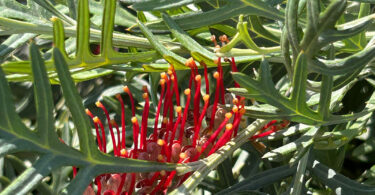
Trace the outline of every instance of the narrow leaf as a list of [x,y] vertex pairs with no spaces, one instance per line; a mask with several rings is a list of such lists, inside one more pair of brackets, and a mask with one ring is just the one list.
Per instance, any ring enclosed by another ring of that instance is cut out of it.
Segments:
[[70,75],[68,67],[63,56],[57,48],[53,48],[53,56],[56,68],[63,92],[64,97],[67,105],[71,113],[73,121],[77,129],[79,137],[80,146],[82,153],[90,157],[95,155],[98,151],[91,132],[91,128],[89,120],[85,113],[81,98],[79,95],[77,90]]
[[170,51],[161,44],[151,32],[144,24],[139,21],[138,22],[139,26],[142,31],[146,37],[155,48],[160,55],[164,57],[167,61],[175,66],[176,70],[183,69],[187,69],[189,68],[184,66],[186,59],[180,56],[179,56],[171,51]]
[[46,70],[44,62],[40,54],[38,47],[33,43],[32,43],[30,47],[30,52],[32,68],[34,88],[35,99],[36,103],[37,119],[37,132],[43,143],[50,145],[52,145],[56,142],[58,142],[57,136],[55,130],[55,123],[53,111],[54,106],[53,102],[51,89]]

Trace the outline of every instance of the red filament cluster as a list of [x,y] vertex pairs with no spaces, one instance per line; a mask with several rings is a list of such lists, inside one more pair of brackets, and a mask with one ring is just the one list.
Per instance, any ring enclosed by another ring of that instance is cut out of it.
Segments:
[[[185,63],[191,70],[188,88],[184,89],[179,88],[176,72],[172,64],[166,73],[161,73],[160,86],[160,98],[158,102],[154,102],[157,106],[155,114],[155,120],[152,131],[148,131],[148,125],[150,105],[149,93],[147,87],[143,87],[143,94],[144,104],[141,121],[137,118],[133,94],[126,85],[123,89],[124,93],[130,98],[132,116],[126,116],[123,95],[117,93],[116,98],[121,105],[121,123],[120,127],[110,116],[109,112],[101,102],[97,102],[96,106],[104,112],[108,126],[114,156],[118,157],[160,162],[179,163],[186,163],[195,161],[208,156],[215,152],[237,134],[241,121],[245,112],[244,103],[244,98],[230,94],[225,92],[223,69],[220,58],[216,61],[217,71],[213,73],[213,77],[216,81],[214,85],[209,83],[208,69],[204,61],[199,64],[203,67],[204,81],[198,70],[196,62],[191,58]],[[96,194],[113,194],[117,195],[138,193],[139,194],[164,194],[169,190],[176,188],[186,180],[190,173],[178,177],[175,171],[160,171],[149,173],[121,173],[100,175],[95,178]],[[94,123],[98,147],[103,153],[107,153],[107,144],[105,128],[101,120],[86,108],[86,113]],[[131,124],[133,135],[132,147],[126,147],[126,126],[125,117],[131,117]],[[269,131],[275,131],[272,126],[276,121],[263,129],[272,129],[253,137],[254,138],[270,135]],[[230,63],[232,71],[238,71],[234,59],[224,59]],[[91,184],[86,190],[85,194],[95,194],[94,188]],[[180,103],[180,89],[185,97],[184,108]],[[209,85],[217,87],[214,94],[210,95]],[[226,37],[219,38],[223,45],[228,41]],[[205,83],[205,94],[202,94],[201,89],[202,82]],[[240,87],[236,82],[234,87]],[[214,43],[218,44],[213,36]]]

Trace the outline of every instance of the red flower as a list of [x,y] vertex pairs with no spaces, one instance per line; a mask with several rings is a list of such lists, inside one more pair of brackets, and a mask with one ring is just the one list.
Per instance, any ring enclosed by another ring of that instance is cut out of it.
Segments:
[[[160,82],[161,88],[160,99],[157,105],[153,133],[147,136],[147,128],[150,104],[149,96],[147,88],[143,88],[143,98],[145,102],[140,125],[135,115],[135,109],[133,96],[127,85],[122,89],[129,95],[132,112],[133,148],[126,148],[125,139],[126,135],[124,102],[120,94],[115,95],[121,105],[121,130],[115,121],[110,119],[109,112],[101,102],[97,102],[96,106],[102,109],[105,114],[109,128],[114,155],[120,157],[162,162],[183,163],[196,161],[212,154],[236,135],[244,112],[244,98],[234,97],[230,93],[225,94],[221,58],[217,60],[217,71],[212,75],[216,80],[216,88],[214,97],[209,97],[209,84],[207,65],[203,62],[199,63],[204,67],[205,90],[206,94],[202,96],[201,91],[201,83],[202,77],[198,72],[198,67],[192,58],[186,62],[186,66],[190,67],[191,71],[189,87],[183,91],[186,98],[185,108],[181,108],[179,90],[176,72],[171,64],[167,73],[162,73]],[[129,173],[107,174],[96,177],[97,194],[132,194],[137,189],[138,194],[156,194],[165,193],[170,189],[178,187],[190,174],[182,176],[176,176],[176,171],[162,171],[150,173]],[[100,150],[107,153],[105,129],[101,120],[86,109],[86,113],[91,117],[95,125],[97,142]],[[235,62],[232,57],[230,62],[233,73],[237,71]],[[89,195],[95,192],[90,185],[84,193]],[[229,111],[225,108],[225,104],[232,104],[233,108]],[[206,121],[207,127],[203,128],[202,121]],[[204,103],[202,109],[200,104],[202,99]],[[266,135],[263,133],[254,138]],[[234,87],[240,87],[236,82]],[[225,36],[222,41],[227,41]],[[115,135],[115,129],[117,133],[117,139]],[[162,122],[159,124],[160,117]],[[195,93],[191,94],[194,89]]]

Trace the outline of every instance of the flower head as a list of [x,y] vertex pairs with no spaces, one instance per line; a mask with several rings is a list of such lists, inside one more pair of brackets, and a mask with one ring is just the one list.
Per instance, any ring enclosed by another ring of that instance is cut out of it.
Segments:
[[[217,71],[213,73],[214,83],[209,83],[207,65],[203,62],[199,62],[204,69],[202,77],[199,72],[197,63],[191,58],[184,64],[191,69],[188,89],[179,89],[177,74],[172,64],[167,72],[161,73],[160,86],[160,98],[157,105],[152,133],[147,133],[150,105],[150,101],[147,87],[143,87],[144,108],[140,122],[135,115],[135,108],[133,95],[129,87],[125,86],[123,90],[130,98],[132,113],[131,119],[133,135],[133,145],[130,149],[126,147],[125,107],[121,94],[115,96],[121,105],[121,122],[120,126],[109,116],[109,112],[101,102],[97,102],[96,106],[103,110],[108,124],[114,156],[119,157],[161,162],[180,163],[193,162],[212,154],[236,135],[242,118],[245,112],[244,103],[244,98],[225,93],[225,89],[223,77],[223,69],[221,65],[221,57],[217,61]],[[136,191],[141,194],[147,194],[164,193],[168,190],[178,187],[188,177],[189,173],[183,176],[176,177],[176,171],[161,171],[150,173],[124,173],[101,175],[94,180],[99,194],[131,194]],[[99,149],[103,152],[107,152],[106,135],[102,121],[86,108],[86,113],[92,118],[96,131],[96,137]],[[237,69],[234,59],[224,59],[230,62],[232,70],[236,73]],[[184,107],[181,106],[180,91],[186,96]],[[205,83],[205,94],[201,95],[202,79]],[[210,96],[210,85],[215,86],[215,92]],[[221,37],[222,44],[228,41],[226,37]],[[232,108],[227,108],[226,105],[232,105]],[[117,138],[113,132],[117,130]],[[235,82],[236,87],[240,86]]]

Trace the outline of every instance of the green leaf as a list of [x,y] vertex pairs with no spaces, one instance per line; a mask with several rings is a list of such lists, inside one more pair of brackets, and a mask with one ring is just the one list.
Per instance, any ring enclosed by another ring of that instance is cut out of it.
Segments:
[[319,24],[319,1],[308,1],[306,2],[307,18],[307,24],[306,28],[305,33],[301,42],[301,48],[306,49],[311,42],[314,37],[318,32]]
[[360,135],[364,130],[365,126],[367,122],[371,116],[371,112],[357,119],[349,128],[337,131],[330,132],[326,132],[322,135],[318,135],[314,143],[314,147],[317,149],[334,149],[342,146],[348,143],[356,136]]
[[[370,46],[356,53],[345,58],[333,60],[323,60],[321,59],[309,60],[309,68],[314,71],[322,74],[334,76],[334,75],[347,74],[351,74],[355,71],[360,70],[372,60],[374,55],[375,55],[375,46]],[[349,76],[345,76],[346,79]]]
[[306,148],[310,146],[313,142],[314,137],[318,131],[319,129],[319,127],[311,127],[309,131],[306,132],[306,133],[296,140],[280,147],[272,150],[263,155],[262,158],[266,158],[271,159],[281,158],[292,152],[296,151],[297,149],[301,150],[302,148]]
[[6,61],[5,60],[5,58],[12,52],[27,42],[27,41],[36,36],[35,34],[25,33],[27,34],[16,34],[12,35],[2,42],[0,46],[0,62]]
[[[204,12],[197,12],[189,14],[185,14],[180,16],[175,16],[171,18],[176,22],[178,26],[184,30],[188,30],[205,26],[209,26],[226,20],[244,13],[251,15],[257,15],[265,17],[270,19],[283,21],[283,15],[280,11],[273,9],[269,9],[258,6],[249,6],[245,3],[240,0],[230,0],[223,6],[217,9],[212,10]],[[164,31],[169,29],[163,24],[162,20],[158,20],[144,24],[152,31]]]
[[374,194],[375,192],[375,188],[371,186],[360,184],[336,172],[332,169],[315,160],[315,161],[311,162],[312,165],[309,166],[309,169],[316,178],[332,189],[336,194],[348,195],[351,194],[359,194],[364,195],[369,194]]
[[[125,9],[120,6],[116,6],[116,10],[112,11],[115,13],[115,24],[127,27],[130,27],[136,24],[136,20],[137,18],[126,9]],[[94,23],[99,26],[103,26],[102,22],[103,10],[103,9],[105,2],[104,0],[101,1],[89,0],[90,13],[94,15],[93,16],[90,21],[95,21]],[[119,3],[118,1],[114,2],[118,5]]]
[[369,139],[367,140],[363,143],[356,147],[353,151],[352,155],[355,156],[365,155],[370,153],[374,151],[375,149],[375,140],[373,139]]
[[[28,168],[23,161],[15,156],[11,155],[7,155],[5,158],[5,160],[10,162],[14,168],[18,173],[22,173],[23,172]],[[35,190],[42,194],[51,195],[53,194],[49,185],[45,182],[42,182],[37,185],[36,184]]]
[[321,33],[318,39],[318,46],[316,47],[323,47],[328,44],[334,42],[351,37],[352,37],[364,31],[372,22],[373,18],[368,18],[368,20],[363,20],[357,23],[356,25],[344,30],[340,30],[328,29]]
[[143,1],[138,1],[131,5],[132,8],[136,10],[143,11],[158,11],[170,9],[179,7],[190,4],[195,3],[197,3],[205,1],[206,0],[182,0],[178,1],[172,0],[155,0],[150,2],[150,1],[145,0]]
[[217,57],[213,54],[215,53],[210,52],[203,47],[197,42],[193,39],[185,32],[173,21],[171,17],[164,13],[163,12],[162,17],[169,29],[174,36],[183,46],[191,51],[193,56],[197,53],[205,59],[206,59],[205,62],[208,62],[207,65],[212,65],[216,66],[216,64],[212,61]]
[[176,70],[186,69],[190,69],[189,68],[184,66],[186,59],[180,56],[179,56],[171,51],[170,51],[162,45],[145,25],[139,21],[138,22],[139,26],[142,31],[146,37],[155,48],[157,52],[171,64],[173,64]]
[[288,0],[286,7],[285,20],[285,24],[287,31],[288,39],[292,48],[292,50],[295,55],[298,53],[299,53],[299,37],[297,29],[298,28],[297,23],[298,20],[297,17],[298,4],[299,0],[290,0],[289,2]]
[[308,164],[309,156],[309,151],[306,152],[308,153],[305,153],[299,162],[297,168],[296,174],[294,175],[294,179],[293,186],[291,189],[291,195],[297,195],[301,194],[303,193],[301,192],[306,193],[302,191],[303,189],[303,188],[305,177],[306,168]]
[[[266,54],[274,52],[280,51],[280,47],[279,46],[271,47],[258,47],[251,37],[248,31],[248,23],[243,21],[244,16],[240,14],[239,19],[239,20],[237,24],[237,29],[238,31],[231,41],[224,46],[218,49],[219,54],[218,55],[228,56],[232,56],[241,55],[242,53],[246,55],[257,54]],[[242,42],[248,49],[242,49],[232,48],[235,47],[239,43]]]
[[29,130],[27,128],[22,122],[20,118],[15,111],[15,109],[13,101],[11,96],[11,92],[8,84],[5,78],[5,76],[1,68],[0,69],[0,118],[3,120],[0,120],[0,128],[4,131],[22,133],[26,136],[29,136],[30,134]]
[[327,30],[334,28],[334,26],[339,18],[345,10],[347,2],[346,0],[336,0],[331,2],[325,10],[319,15],[318,28],[314,34],[314,36],[306,37],[306,41],[304,43],[305,48],[303,48],[308,55],[310,55],[317,51],[318,46],[317,45],[318,40],[319,36]]
[[65,15],[56,9],[50,2],[51,1],[43,0],[34,0],[34,2],[35,2],[53,14],[62,19],[66,22],[70,24],[70,25],[74,25],[75,23],[75,21]]
[[219,165],[218,164],[217,172],[218,170],[219,179],[220,183],[221,183],[226,187],[228,187],[236,183],[236,181],[234,178],[232,170],[233,165],[232,164],[230,159],[229,158],[225,160]]
[[285,178],[292,175],[296,172],[296,166],[290,167],[287,165],[283,165],[285,166],[282,166],[270,169],[254,175],[228,188],[217,193],[219,195],[238,192],[238,191],[249,190],[253,190],[261,188]]
[[[53,156],[48,155],[44,155],[44,156],[37,160],[37,161],[33,166],[28,168],[9,185],[0,193],[3,194],[25,194],[27,193],[37,186],[44,177],[48,175],[50,171],[54,168],[51,163],[52,157]],[[56,165],[58,165],[57,162]]]
[[53,102],[51,89],[46,70],[44,62],[37,47],[33,42],[30,47],[30,52],[32,68],[33,75],[34,91],[36,104],[37,118],[37,132],[40,138],[42,138],[42,143],[46,143],[48,145],[52,145],[59,141],[56,134],[54,125],[55,123],[53,111],[54,106]]
[[310,130],[311,126],[309,126],[301,124],[298,124],[291,127],[277,131],[267,136],[260,138],[256,139],[259,141],[271,141],[283,139],[283,138],[292,136],[296,134],[304,133],[309,130]]
[[90,35],[90,20],[89,5],[88,0],[79,0],[78,3],[78,8],[77,29],[77,35],[76,48],[77,46],[76,53],[76,59],[82,62],[86,60],[92,59],[92,54],[89,46],[90,42],[89,43]]
[[314,114],[311,109],[308,108],[306,104],[306,91],[307,69],[307,59],[306,55],[302,52],[298,55],[296,62],[295,63],[294,71],[293,80],[292,84],[293,90],[291,94],[291,101],[294,105],[295,109],[297,112],[306,113],[310,113]]
[[77,91],[69,72],[69,70],[64,58],[60,51],[56,47],[53,50],[53,56],[56,68],[66,102],[67,105],[71,113],[73,121],[76,127],[79,136],[80,146],[82,153],[90,158],[94,156],[99,152],[95,143],[93,137],[91,133],[91,128],[89,120],[84,111],[84,108],[80,97]]
[[274,42],[278,44],[280,41],[280,37],[278,37],[273,34],[266,29],[264,27],[261,22],[260,18],[258,16],[250,15],[249,18],[250,27],[251,31],[255,32],[259,36],[263,38],[267,39]]
[[333,82],[333,78],[334,77],[330,76],[323,75],[322,78],[321,87],[320,98],[319,103],[318,112],[325,121],[330,115],[330,105],[332,92]]

